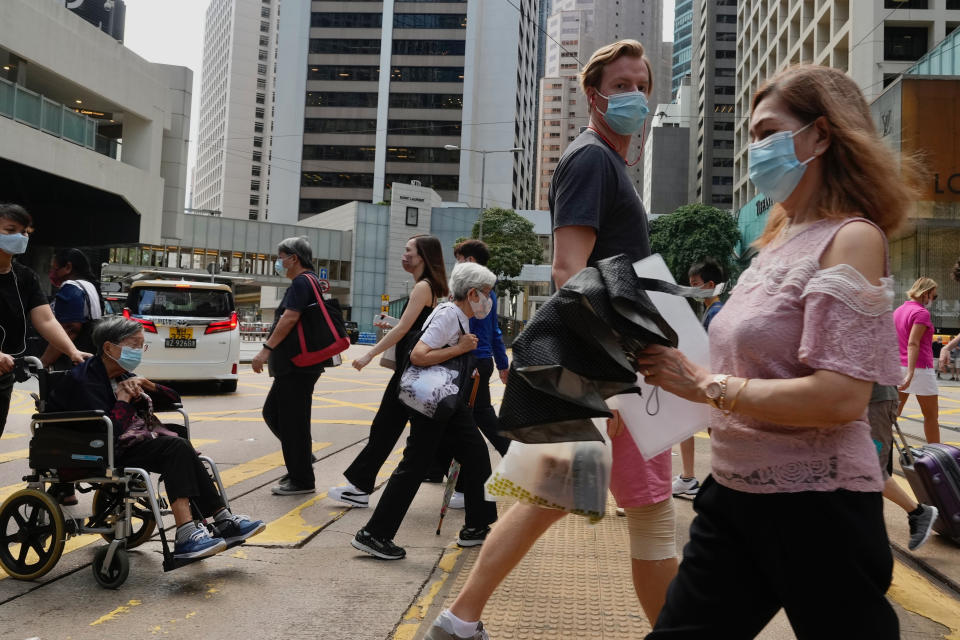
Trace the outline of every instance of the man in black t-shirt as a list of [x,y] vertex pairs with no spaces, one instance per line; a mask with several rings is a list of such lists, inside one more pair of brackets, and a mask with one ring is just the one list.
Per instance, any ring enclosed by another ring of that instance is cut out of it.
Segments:
[[21,357],[26,354],[28,324],[31,323],[40,335],[76,363],[82,362],[89,354],[78,351],[53,314],[41,289],[38,276],[30,269],[13,261],[14,256],[26,252],[32,219],[20,205],[0,203],[0,435],[2,435],[7,419],[14,381],[14,358]]

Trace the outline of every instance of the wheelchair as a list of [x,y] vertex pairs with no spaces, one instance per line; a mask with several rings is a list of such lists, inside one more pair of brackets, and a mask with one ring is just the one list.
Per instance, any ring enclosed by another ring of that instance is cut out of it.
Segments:
[[[39,359],[30,356],[15,360],[15,375],[20,383],[33,376],[39,382],[39,394],[33,394],[38,412],[32,416],[29,461],[31,473],[23,477],[28,486],[9,496],[0,507],[0,566],[10,577],[20,580],[36,580],[52,570],[62,555],[66,541],[72,537],[85,534],[99,534],[108,544],[97,549],[92,564],[94,579],[104,588],[118,589],[128,577],[130,564],[127,551],[145,543],[159,530],[165,573],[203,558],[181,559],[173,557],[173,544],[161,518],[172,513],[160,489],[163,478],[153,485],[149,472],[140,468],[118,468],[115,463],[114,428],[109,416],[102,411],[46,412],[45,407],[48,394],[66,373],[44,370]],[[65,483],[75,484],[81,493],[94,492],[91,515],[82,520],[66,517],[57,498],[58,488]],[[229,509],[229,504],[217,466],[210,457],[200,456],[221,497],[224,506]],[[189,439],[189,417],[179,402],[170,409],[182,417],[183,425],[164,425]],[[196,507],[192,504],[195,518],[208,526]]]

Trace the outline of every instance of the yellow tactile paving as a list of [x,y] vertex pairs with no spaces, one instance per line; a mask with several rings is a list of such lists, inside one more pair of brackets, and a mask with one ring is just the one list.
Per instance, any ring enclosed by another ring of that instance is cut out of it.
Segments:
[[[651,628],[642,611],[632,586],[631,566],[626,519],[614,515],[612,500],[608,506],[608,515],[596,525],[590,525],[584,517],[567,516],[549,529],[520,564],[497,589],[485,608],[483,621],[491,636],[499,640],[538,638],[581,640],[585,638],[632,639],[642,638]],[[464,550],[464,561],[453,579],[442,606],[448,608],[462,587],[479,553],[478,549]],[[424,633],[430,621],[426,620],[419,630]]]

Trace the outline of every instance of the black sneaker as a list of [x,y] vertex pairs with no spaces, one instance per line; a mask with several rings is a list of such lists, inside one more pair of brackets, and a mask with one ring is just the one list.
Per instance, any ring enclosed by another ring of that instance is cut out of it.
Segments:
[[460,530],[457,541],[458,546],[463,547],[470,547],[482,545],[485,539],[491,530],[489,526],[479,528],[465,527]]
[[350,544],[355,548],[383,560],[396,560],[403,559],[406,554],[404,549],[394,544],[392,540],[384,540],[376,537],[371,534],[365,529],[360,529]]
[[920,505],[922,509],[921,513],[917,515],[908,514],[908,519],[910,535],[908,550],[915,550],[925,543],[930,536],[933,526],[937,519],[938,515],[938,511],[936,507],[929,505]]
[[288,478],[288,479],[280,481],[279,484],[271,488],[271,492],[275,495],[292,495],[314,493],[315,491],[315,487],[308,487],[299,485],[295,483]]

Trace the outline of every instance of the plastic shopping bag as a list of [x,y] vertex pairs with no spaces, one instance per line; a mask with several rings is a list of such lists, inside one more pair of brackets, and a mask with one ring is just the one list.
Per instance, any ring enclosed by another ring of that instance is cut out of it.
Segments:
[[[609,442],[583,441],[542,444],[530,444],[514,441],[485,485],[487,500],[516,499],[542,507],[556,509],[588,517],[592,523],[598,521],[605,515],[612,463],[612,452]],[[596,426],[603,434],[606,430],[605,419],[594,419]]]

